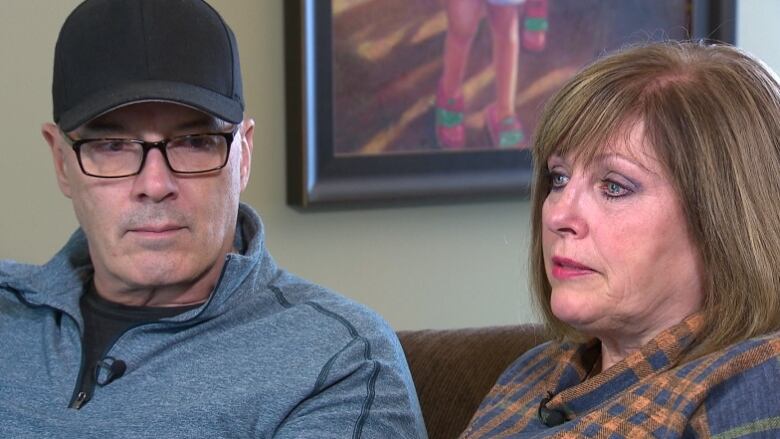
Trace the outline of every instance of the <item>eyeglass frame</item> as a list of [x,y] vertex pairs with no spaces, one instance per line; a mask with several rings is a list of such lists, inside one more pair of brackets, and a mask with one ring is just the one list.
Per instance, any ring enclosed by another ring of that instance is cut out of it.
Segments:
[[[190,175],[207,173],[217,171],[225,167],[229,159],[233,141],[239,129],[240,125],[235,125],[233,129],[229,132],[214,132],[200,133],[171,137],[155,142],[148,142],[140,139],[126,138],[99,138],[73,139],[64,131],[60,130],[66,142],[71,146],[75,153],[82,173],[88,176],[96,178],[124,178],[140,174],[143,169],[147,157],[150,150],[154,149],[158,149],[161,153],[169,170],[174,173]],[[135,143],[140,144],[142,148],[142,155],[138,170],[132,173],[116,176],[104,176],[92,174],[86,171],[83,165],[80,148],[85,143],[99,141],[112,141],[129,141]],[[213,135],[222,136],[225,140],[227,145],[227,149],[224,161],[220,166],[200,171],[178,171],[173,168],[169,160],[167,153],[167,145],[174,140],[205,135]]]

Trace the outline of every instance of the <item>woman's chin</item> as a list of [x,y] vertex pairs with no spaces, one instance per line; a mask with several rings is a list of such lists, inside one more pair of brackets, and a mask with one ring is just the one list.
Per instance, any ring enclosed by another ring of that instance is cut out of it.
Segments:
[[581,293],[570,291],[556,291],[554,288],[550,301],[551,311],[558,319],[576,329],[581,330],[594,320],[592,299],[588,296]]

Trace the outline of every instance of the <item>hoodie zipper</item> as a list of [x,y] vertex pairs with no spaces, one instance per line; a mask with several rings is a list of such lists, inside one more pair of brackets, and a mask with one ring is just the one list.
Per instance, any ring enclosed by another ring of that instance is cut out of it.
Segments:
[[68,407],[70,408],[79,409],[88,401],[89,395],[85,392],[81,390],[82,384],[83,368],[84,370],[86,357],[83,334],[81,337],[81,359],[75,388]]
[[78,410],[88,401],[88,396],[86,392],[82,391],[79,391],[74,400],[71,403],[69,407]]

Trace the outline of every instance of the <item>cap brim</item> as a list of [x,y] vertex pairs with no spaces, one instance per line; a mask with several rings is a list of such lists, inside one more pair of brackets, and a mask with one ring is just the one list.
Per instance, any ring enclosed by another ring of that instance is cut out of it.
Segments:
[[188,84],[162,81],[144,81],[123,86],[113,87],[108,91],[96,93],[84,100],[77,106],[61,114],[59,120],[55,121],[63,131],[68,132],[97,117],[118,108],[134,103],[150,101],[160,101],[176,103],[188,106],[232,123],[242,122],[244,109],[241,104],[220,94],[210,90]]

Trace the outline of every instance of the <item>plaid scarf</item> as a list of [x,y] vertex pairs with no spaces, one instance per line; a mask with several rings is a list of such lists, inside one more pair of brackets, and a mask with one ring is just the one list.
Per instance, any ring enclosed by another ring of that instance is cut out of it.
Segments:
[[[780,438],[780,334],[754,338],[678,366],[679,359],[691,346],[703,325],[702,315],[694,314],[679,324],[661,333],[641,348],[593,378],[585,379],[600,356],[600,343],[595,339],[584,344],[548,342],[528,351],[507,369],[482,403],[462,438],[659,438],[701,437],[732,438],[747,436],[758,438]],[[542,421],[553,410],[563,424],[549,427]],[[544,405],[545,410],[539,410],[543,399],[548,399]]]

